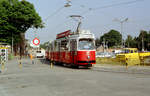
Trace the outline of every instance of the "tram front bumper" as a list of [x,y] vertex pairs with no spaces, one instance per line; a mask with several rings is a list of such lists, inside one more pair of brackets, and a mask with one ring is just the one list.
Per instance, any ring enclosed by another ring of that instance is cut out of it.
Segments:
[[76,62],[79,63],[77,64],[83,66],[87,66],[91,67],[93,63],[94,64],[97,62],[94,60],[91,61],[80,61]]

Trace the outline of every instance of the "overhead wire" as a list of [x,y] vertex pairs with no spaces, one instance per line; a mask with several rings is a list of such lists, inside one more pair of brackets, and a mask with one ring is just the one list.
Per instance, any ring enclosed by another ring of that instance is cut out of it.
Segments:
[[54,16],[64,8],[66,7],[63,6],[58,9],[56,11],[45,18],[44,21],[47,21],[49,18]]
[[87,10],[81,13],[81,15],[84,15],[91,11],[93,11],[101,9],[109,8],[122,5],[126,5],[138,2],[145,1],[143,0],[134,0],[132,1],[124,2],[113,4],[103,6],[95,8],[90,8]]
[[117,6],[125,5],[132,4],[138,2],[145,1],[143,0],[132,0],[134,1],[122,2],[114,4],[107,5],[95,8],[87,8],[89,9],[81,13],[81,15],[84,15],[88,13],[89,12],[102,9],[109,8]]

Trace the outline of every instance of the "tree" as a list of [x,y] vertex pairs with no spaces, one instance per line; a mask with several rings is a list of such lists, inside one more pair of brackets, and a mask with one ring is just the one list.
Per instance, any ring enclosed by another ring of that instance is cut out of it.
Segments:
[[98,38],[96,38],[95,43],[95,44],[97,48],[100,44],[100,39]]
[[137,47],[137,43],[136,38],[134,38],[130,35],[128,35],[126,40],[125,43],[126,47],[129,47],[127,48],[131,47],[132,48],[136,48]]
[[108,43],[108,47],[118,46],[121,45],[122,37],[122,35],[120,34],[121,33],[115,30],[110,30],[109,32],[104,34],[104,35],[100,37],[100,42],[102,45],[103,41],[106,41]]
[[138,45],[138,47],[141,51],[144,47],[145,50],[150,50],[150,44],[149,46],[150,40],[150,35],[147,31],[143,30],[141,30],[139,35],[137,39]]
[[17,45],[19,44],[20,45],[20,49],[22,49],[22,52],[21,52],[23,55],[24,48],[25,32],[30,28],[40,28],[44,27],[42,22],[41,18],[35,10],[34,5],[28,2],[29,1],[22,0],[24,1],[14,0],[1,0],[0,3],[0,33],[0,37],[3,37],[0,40],[1,41],[11,44],[12,36],[14,39],[14,44]]
[[49,41],[45,42],[44,44],[40,44],[40,48],[46,49],[48,47]]

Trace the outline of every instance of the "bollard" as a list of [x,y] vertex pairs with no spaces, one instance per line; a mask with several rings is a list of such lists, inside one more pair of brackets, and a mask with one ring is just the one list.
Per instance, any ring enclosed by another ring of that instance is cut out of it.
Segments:
[[128,63],[126,63],[126,68],[128,71]]
[[2,62],[1,69],[3,72],[5,68],[4,62]]
[[129,61],[128,63],[128,58],[125,59],[126,68],[128,71],[128,65]]
[[50,63],[50,67],[52,70],[53,66],[53,63],[51,61]]
[[22,63],[20,58],[19,63],[19,67],[21,70],[22,67]]

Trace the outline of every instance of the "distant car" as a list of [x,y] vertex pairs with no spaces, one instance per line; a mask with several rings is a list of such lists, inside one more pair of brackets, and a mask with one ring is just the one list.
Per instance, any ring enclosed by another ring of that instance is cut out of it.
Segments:
[[115,55],[115,54],[107,52],[96,52],[96,57],[114,57]]
[[119,54],[123,52],[122,50],[114,50],[113,53],[115,54]]
[[43,49],[39,50],[37,50],[36,53],[36,57],[39,58],[45,58],[45,50]]

